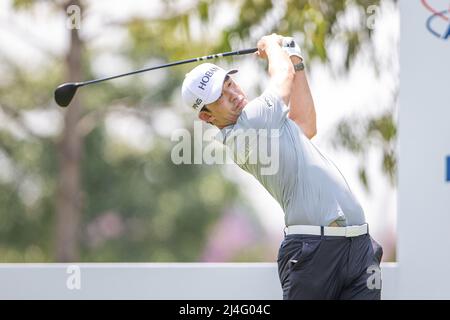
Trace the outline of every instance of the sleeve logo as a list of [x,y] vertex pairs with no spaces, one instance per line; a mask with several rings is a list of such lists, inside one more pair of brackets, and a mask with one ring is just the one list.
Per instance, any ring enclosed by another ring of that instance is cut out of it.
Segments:
[[266,103],[269,108],[273,107],[273,105],[269,98],[267,97],[264,98]]

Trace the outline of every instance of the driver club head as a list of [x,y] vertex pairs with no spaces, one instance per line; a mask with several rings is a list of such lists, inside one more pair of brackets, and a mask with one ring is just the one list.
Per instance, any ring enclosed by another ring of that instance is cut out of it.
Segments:
[[58,105],[62,107],[66,107],[69,105],[73,98],[79,86],[78,84],[74,83],[64,83],[59,86],[55,89],[54,96],[55,100]]

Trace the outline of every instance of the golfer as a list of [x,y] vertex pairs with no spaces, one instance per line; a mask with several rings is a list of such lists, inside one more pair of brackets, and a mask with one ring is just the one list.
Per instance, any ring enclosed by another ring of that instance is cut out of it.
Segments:
[[[230,76],[237,70],[226,71],[214,64],[206,63],[199,65],[187,74],[182,86],[183,101],[198,114],[200,119],[221,129],[216,138],[231,150],[238,165],[257,179],[280,204],[285,214],[285,235],[278,253],[278,270],[284,299],[381,299],[381,281],[379,267],[383,249],[370,237],[363,210],[340,171],[310,140],[316,133],[316,113],[304,70],[304,63],[300,49],[293,39],[274,34],[261,38],[258,42],[256,56],[268,60],[269,82],[264,92],[258,97],[250,101],[240,87]],[[269,174],[263,172],[264,166],[262,161],[252,161],[259,140],[268,138],[271,142],[265,145],[277,144],[279,166],[276,171]],[[238,144],[239,136],[249,130],[257,133],[256,139],[250,139],[248,144]]]

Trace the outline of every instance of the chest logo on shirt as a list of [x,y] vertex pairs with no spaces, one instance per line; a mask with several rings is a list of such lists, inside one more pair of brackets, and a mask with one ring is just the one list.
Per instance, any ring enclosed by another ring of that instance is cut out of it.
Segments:
[[271,108],[273,105],[269,99],[270,98],[266,97],[264,98],[266,103],[269,108]]

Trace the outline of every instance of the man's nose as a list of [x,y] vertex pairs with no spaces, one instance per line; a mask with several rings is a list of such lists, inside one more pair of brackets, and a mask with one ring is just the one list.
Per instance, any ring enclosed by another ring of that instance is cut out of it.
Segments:
[[228,89],[227,91],[229,98],[230,101],[233,102],[238,98],[239,93],[234,89]]

